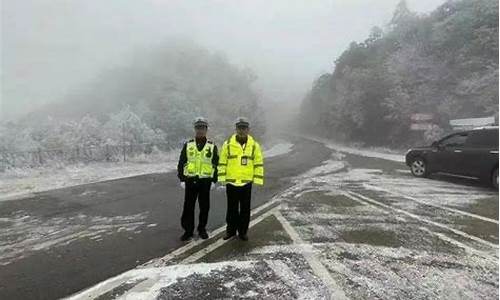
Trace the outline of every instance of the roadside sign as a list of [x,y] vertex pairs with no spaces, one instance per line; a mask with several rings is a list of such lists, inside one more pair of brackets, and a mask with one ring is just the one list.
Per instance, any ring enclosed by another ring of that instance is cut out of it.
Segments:
[[434,124],[430,123],[414,123],[416,124],[411,124],[410,129],[416,131],[422,131],[431,130],[433,128]]
[[410,116],[412,123],[409,128],[414,131],[424,131],[431,130],[434,125],[433,122],[434,118],[434,114],[430,113],[415,113]]
[[423,113],[416,113],[411,115],[411,120],[414,121],[430,121],[434,119],[434,115],[433,114]]

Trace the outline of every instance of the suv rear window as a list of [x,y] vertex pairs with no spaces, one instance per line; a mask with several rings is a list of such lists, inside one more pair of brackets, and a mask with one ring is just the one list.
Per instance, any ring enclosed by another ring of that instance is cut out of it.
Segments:
[[498,147],[499,139],[499,135],[498,137],[499,132],[498,129],[485,129],[483,130],[479,130],[471,131],[467,140],[467,145],[470,146],[481,146]]

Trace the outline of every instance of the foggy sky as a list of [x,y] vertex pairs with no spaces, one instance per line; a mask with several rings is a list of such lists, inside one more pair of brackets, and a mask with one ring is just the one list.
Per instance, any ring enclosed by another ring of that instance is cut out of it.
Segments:
[[[351,41],[363,41],[375,25],[383,27],[388,23],[399,0],[323,0],[319,1],[265,0],[239,1],[121,0],[2,0],[2,90],[0,102],[0,118],[6,119],[28,111],[43,103],[61,99],[70,92],[89,81],[101,71],[126,62],[131,56],[139,54],[141,49],[158,46],[173,37],[189,39],[212,51],[223,51],[232,63],[253,69],[258,77],[256,88],[264,101],[296,102],[300,100],[315,78],[322,73],[332,71],[334,61],[348,46]],[[408,0],[409,9],[423,13],[431,11],[445,1],[441,0]]]

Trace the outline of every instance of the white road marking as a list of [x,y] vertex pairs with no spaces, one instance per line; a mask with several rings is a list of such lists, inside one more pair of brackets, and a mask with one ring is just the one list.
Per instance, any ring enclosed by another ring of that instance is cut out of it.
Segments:
[[[345,194],[348,197],[360,203],[368,204],[371,203],[372,205],[379,206],[401,213],[425,223],[426,223],[451,231],[456,234],[475,241],[482,244],[489,246],[493,248],[498,249],[498,245],[461,231],[440,223],[432,221],[404,210],[393,207],[372,199],[357,193],[350,191],[345,192]],[[357,199],[359,198],[364,200]]]
[[[206,241],[207,240],[199,240],[193,241],[179,248],[158,259],[158,258],[152,260],[143,264],[142,266],[149,266],[156,263],[160,262],[164,263],[170,261],[176,257],[179,256],[195,247]],[[260,212],[268,208],[279,201],[280,197],[283,193],[279,193],[281,194],[276,195],[272,200],[256,208],[251,211],[251,216],[254,216]],[[210,236],[215,236],[225,231],[227,225],[224,225],[210,232]]]
[[64,298],[62,299],[74,299],[72,300],[81,299],[94,299],[107,292],[126,281],[134,277],[134,270],[130,270],[116,276],[103,281],[87,289],[85,289],[77,293]]
[[[182,260],[177,266],[194,263],[195,262],[216,249],[231,240],[227,240],[219,239],[206,247]],[[154,276],[142,282],[133,289],[136,290],[140,290],[141,288],[146,290],[150,290],[149,294],[153,299],[159,289],[159,288],[163,287],[164,282],[158,282],[158,278]],[[277,208],[274,208],[264,213],[250,222],[250,228],[264,219],[271,215],[275,212]],[[267,208],[270,205],[266,205]],[[115,284],[113,287],[118,285]]]
[[[474,254],[484,258],[491,259],[496,261],[499,258],[486,252],[478,250],[463,243],[447,236],[444,234],[439,232],[435,232],[425,227],[419,227],[419,229],[428,233],[436,236],[440,239],[444,241],[454,245],[465,250],[468,254]],[[496,255],[497,257],[498,255],[498,251]]]
[[[82,291],[75,295],[77,299],[93,299],[119,285],[129,279],[130,272],[138,269],[131,269],[133,270],[126,271],[116,276],[103,281],[89,288]],[[207,240],[197,240],[175,250],[164,256],[159,259],[157,258],[145,263],[137,268],[143,268],[150,267],[159,261],[163,263],[167,262],[197,246],[206,241]],[[253,216],[275,204],[279,201],[281,196],[285,193],[289,191],[288,189],[274,196],[272,200],[252,210],[251,216]],[[260,222],[265,216],[272,214],[271,210],[256,218],[250,223],[253,224]],[[225,230],[225,225],[210,232],[213,237],[221,233]],[[73,295],[68,297],[69,298],[73,299]]]
[[395,192],[366,183],[363,183],[363,186],[368,188],[369,189],[382,191],[391,194],[395,196],[402,197],[411,201],[419,203],[424,205],[436,207],[445,210],[463,215],[471,217],[485,221],[497,224],[499,224],[499,221],[494,219],[489,218],[479,215],[460,210],[444,206],[423,201],[410,196],[403,195],[399,193]]
[[109,292],[123,284],[137,284],[124,294],[115,299],[129,299],[133,300],[140,299],[156,299],[161,288],[168,286],[180,278],[184,278],[194,273],[201,274],[207,274],[212,270],[221,269],[230,266],[240,268],[251,268],[255,263],[255,261],[226,261],[212,264],[180,265],[171,266],[156,268],[133,269],[104,281],[90,288],[63,299],[80,300],[95,299]]
[[[193,263],[200,259],[209,253],[213,251],[226,243],[230,241],[231,240],[227,240],[219,239],[195,253],[182,260],[181,264],[186,264]],[[249,227],[250,228],[257,224],[274,213],[277,209],[278,208],[274,208],[269,211],[268,211],[256,218],[250,222]]]
[[[332,297],[332,299],[348,299],[344,292],[341,288],[335,281],[326,267],[316,258],[312,252],[304,252],[303,255],[313,270],[316,275],[323,281],[329,290]],[[304,244],[304,242],[299,235],[287,220],[283,216],[278,210],[275,214],[276,217],[280,222],[285,230],[292,239],[294,244]]]

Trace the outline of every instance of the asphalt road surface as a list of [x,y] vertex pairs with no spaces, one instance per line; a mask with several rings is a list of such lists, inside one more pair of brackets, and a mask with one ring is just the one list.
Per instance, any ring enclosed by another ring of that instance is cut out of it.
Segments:
[[[0,202],[0,214],[1,248],[3,253],[0,257],[0,299],[55,299],[69,295],[175,249],[183,244],[178,240],[182,232],[180,221],[183,199],[183,191],[174,172],[159,174],[152,174],[72,187],[38,193],[28,198]],[[297,175],[319,164],[330,156],[331,150],[318,143],[297,138],[293,151],[285,155],[274,157],[265,161],[266,173],[265,187],[254,187],[252,208],[262,204],[290,185],[288,177]],[[216,189],[212,192],[208,229],[214,229],[225,224],[226,200],[224,190]]]
[[[258,207],[280,194],[279,205],[250,230],[248,243],[233,241],[218,245],[217,238],[206,242],[214,251],[198,256],[199,247],[166,264],[172,266],[181,261],[190,262],[191,271],[212,266],[215,270],[207,275],[192,274],[161,290],[161,298],[197,299],[215,297],[259,297],[263,295],[297,298],[307,295],[322,299],[334,295],[351,299],[455,297],[498,298],[498,193],[483,184],[470,180],[436,176],[430,179],[413,178],[403,163],[339,152],[320,143],[297,138],[291,141],[294,145],[292,152],[266,160],[266,187],[254,189],[252,207]],[[183,192],[174,173],[141,176],[39,193],[33,197],[0,203],[1,248],[3,252],[0,256],[0,299],[52,299],[67,296],[170,252],[184,245],[178,239],[182,232],[179,221],[182,205]],[[209,230],[224,226],[225,206],[225,191],[217,189],[212,192]],[[100,299],[114,299],[114,295],[134,290],[133,283],[104,293]],[[201,263],[214,263],[223,263],[208,266]],[[191,289],[194,284],[203,288]]]

